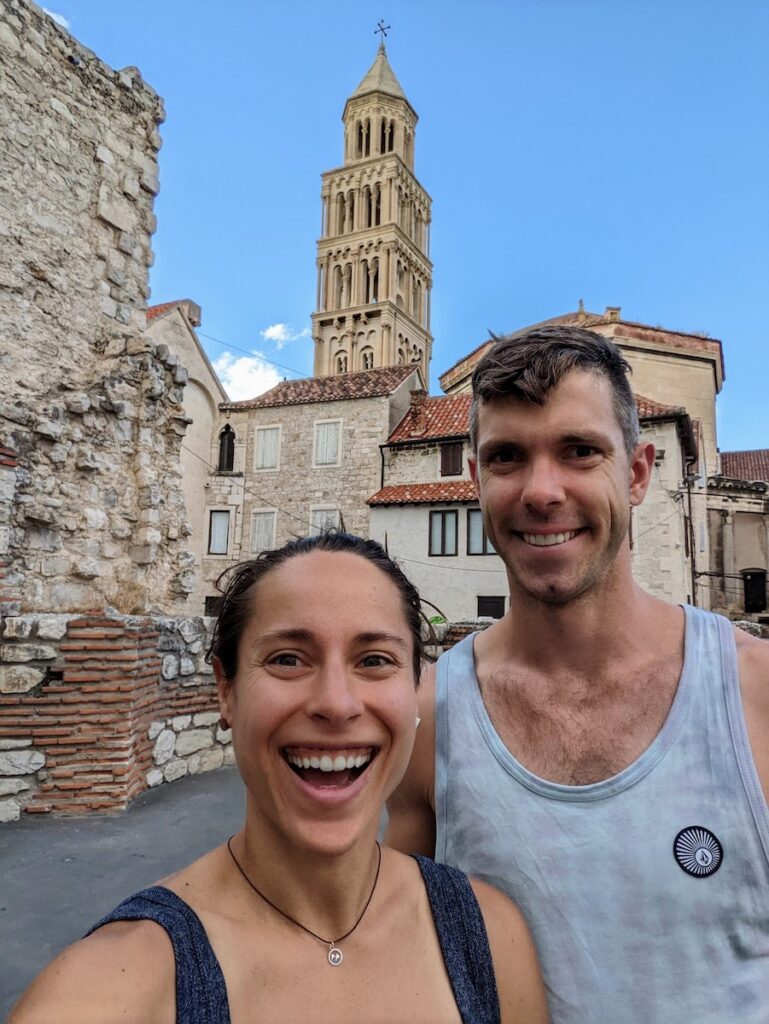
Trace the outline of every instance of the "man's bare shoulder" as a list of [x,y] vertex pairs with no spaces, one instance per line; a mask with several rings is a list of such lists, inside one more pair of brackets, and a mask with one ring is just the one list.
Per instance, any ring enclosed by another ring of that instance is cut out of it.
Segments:
[[435,849],[434,791],[435,771],[435,665],[428,665],[422,675],[418,697],[420,724],[417,730],[414,748],[408,768],[402,780],[388,801],[389,822],[386,837],[387,844],[405,853],[421,853],[432,857]]
[[769,803],[769,641],[752,636],[739,628],[735,628],[735,641],[737,649],[741,692],[747,729],[754,761],[765,796]]
[[172,945],[163,928],[151,921],[111,923],[64,950],[38,977],[24,995],[9,1018],[9,1024],[49,1024],[54,1020],[59,1024],[135,1024],[173,1024],[175,1017],[175,963]]

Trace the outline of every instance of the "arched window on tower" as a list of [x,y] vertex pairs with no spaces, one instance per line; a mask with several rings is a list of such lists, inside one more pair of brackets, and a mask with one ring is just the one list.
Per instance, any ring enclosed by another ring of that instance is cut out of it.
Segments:
[[358,304],[360,305],[369,303],[369,265],[367,259],[362,259],[359,264],[359,287]]
[[361,370],[369,370],[374,368],[374,353],[372,348],[365,348],[361,350],[360,354]]
[[386,133],[386,152],[392,152],[394,147],[394,136],[395,132],[394,125],[394,121],[390,120],[387,126]]
[[348,368],[348,357],[346,352],[340,351],[336,357],[336,374],[346,373]]
[[359,120],[356,124],[356,157],[361,158],[363,154],[363,125]]
[[370,118],[368,118],[365,123],[364,134],[364,151],[366,157],[370,156],[371,148],[371,125]]
[[227,423],[220,433],[219,440],[218,472],[232,472],[234,467],[234,456],[235,434],[231,426]]
[[344,193],[339,192],[337,199],[337,234],[343,234],[345,230],[345,198]]
[[355,192],[349,191],[347,198],[347,231],[351,232],[355,230]]
[[362,196],[363,206],[363,227],[368,228],[372,226],[372,196],[370,186],[366,185],[363,190]]
[[370,287],[370,293],[368,302],[375,303],[379,302],[379,257],[374,257],[371,262],[370,277],[371,284]]
[[372,222],[374,226],[379,226],[381,222],[381,184],[377,182],[372,191],[373,211],[373,220]]

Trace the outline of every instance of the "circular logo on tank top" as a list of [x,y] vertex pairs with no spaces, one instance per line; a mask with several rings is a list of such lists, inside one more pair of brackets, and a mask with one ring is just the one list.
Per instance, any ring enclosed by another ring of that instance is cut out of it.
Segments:
[[721,865],[723,857],[723,848],[717,837],[709,830],[701,826],[690,826],[680,831],[674,840],[673,849],[675,858],[680,867],[688,874],[698,878],[710,876],[716,872]]

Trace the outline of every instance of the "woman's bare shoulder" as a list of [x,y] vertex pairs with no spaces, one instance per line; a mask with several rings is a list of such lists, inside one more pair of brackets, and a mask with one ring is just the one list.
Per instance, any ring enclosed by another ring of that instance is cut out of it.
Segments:
[[477,879],[469,879],[483,916],[494,966],[500,1003],[502,1024],[546,1024],[549,1020],[545,993],[538,959],[528,926],[519,908],[504,894],[490,885]]
[[175,963],[172,945],[164,929],[153,922],[141,920],[111,923],[65,949],[35,980],[12,1012],[8,1024],[49,1024],[54,1020],[59,1024],[134,1024],[175,1024]]

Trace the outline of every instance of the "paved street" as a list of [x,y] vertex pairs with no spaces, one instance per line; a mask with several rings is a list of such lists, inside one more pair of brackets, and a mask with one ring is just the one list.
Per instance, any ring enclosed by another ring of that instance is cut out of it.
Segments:
[[4,1020],[14,1002],[36,973],[64,946],[81,936],[92,923],[128,895],[188,863],[227,838],[241,826],[244,808],[244,790],[236,769],[228,768],[191,777],[144,793],[121,815],[86,818],[31,818],[0,827],[0,1020]]

